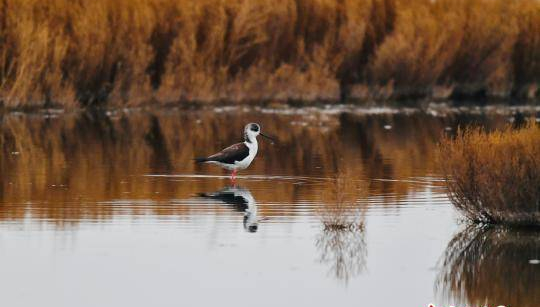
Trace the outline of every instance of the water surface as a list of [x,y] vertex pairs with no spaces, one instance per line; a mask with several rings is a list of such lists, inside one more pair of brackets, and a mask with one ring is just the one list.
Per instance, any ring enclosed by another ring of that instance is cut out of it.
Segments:
[[[73,113],[7,114],[1,118],[0,195],[0,284],[2,306],[208,306],[212,305],[305,306],[417,306],[484,303],[514,306],[537,306],[540,277],[538,232],[474,229],[462,224],[448,200],[436,159],[436,144],[441,135],[455,132],[459,125],[476,124],[492,129],[516,120],[513,111],[485,108],[438,110],[333,108],[281,109],[228,107],[198,110],[127,110]],[[250,168],[240,173],[236,186],[230,183],[227,173],[214,166],[193,164],[193,157],[209,154],[241,139],[243,126],[249,122],[260,122],[264,131],[280,140],[273,145],[260,139],[260,152]],[[334,225],[349,225],[342,229]]]

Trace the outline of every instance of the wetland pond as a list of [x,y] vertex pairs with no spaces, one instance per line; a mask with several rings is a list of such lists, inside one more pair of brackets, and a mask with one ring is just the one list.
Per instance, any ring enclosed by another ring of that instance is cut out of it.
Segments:
[[[463,223],[448,200],[436,158],[437,141],[445,133],[454,133],[459,125],[476,124],[490,129],[504,126],[520,116],[513,115],[517,109],[481,107],[418,110],[385,108],[367,109],[343,106],[328,108],[263,108],[229,107],[188,110],[167,109],[61,113],[52,111],[34,114],[11,113],[2,115],[0,141],[0,306],[101,306],[412,306],[520,306],[540,306],[540,233],[534,231],[472,228]],[[230,184],[227,173],[212,165],[194,165],[193,157],[208,155],[242,139],[242,127],[249,122],[260,122],[263,131],[279,140],[273,145],[259,137],[259,153],[249,169],[240,172],[235,187]],[[525,108],[522,114],[538,116],[539,108]]]

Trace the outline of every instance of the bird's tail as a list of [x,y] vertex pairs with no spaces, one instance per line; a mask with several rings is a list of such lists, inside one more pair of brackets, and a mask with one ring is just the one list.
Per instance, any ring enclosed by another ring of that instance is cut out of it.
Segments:
[[203,163],[209,161],[207,158],[196,158],[193,160],[197,163]]

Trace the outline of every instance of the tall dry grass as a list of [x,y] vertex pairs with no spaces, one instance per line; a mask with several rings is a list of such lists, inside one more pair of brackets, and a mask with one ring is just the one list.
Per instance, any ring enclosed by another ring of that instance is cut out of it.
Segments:
[[156,103],[273,100],[302,100],[391,97],[413,94],[430,95],[438,85],[450,89],[447,93],[483,93],[488,95],[536,97],[540,73],[540,2],[536,0],[411,0],[279,0],[270,2],[262,0],[77,0],[0,0],[0,100],[5,107],[61,105],[66,107],[105,104],[116,106]]
[[480,128],[469,128],[459,131],[455,138],[448,137],[443,139],[440,145],[441,161],[442,168],[446,176],[449,195],[454,205],[471,220],[486,223],[502,223],[507,224],[540,225],[540,128],[532,121],[523,128],[515,131],[510,125],[505,129],[488,133]]

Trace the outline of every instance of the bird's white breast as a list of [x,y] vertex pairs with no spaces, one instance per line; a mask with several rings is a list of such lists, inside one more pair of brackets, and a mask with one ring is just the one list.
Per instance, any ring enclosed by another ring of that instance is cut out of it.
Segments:
[[241,161],[236,161],[235,163],[236,169],[244,169],[248,167],[256,156],[258,149],[258,144],[256,140],[253,142],[244,142],[247,147],[249,148],[249,152],[248,156]]

